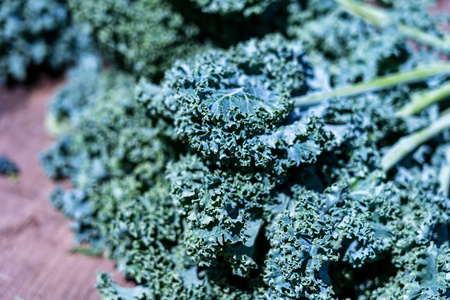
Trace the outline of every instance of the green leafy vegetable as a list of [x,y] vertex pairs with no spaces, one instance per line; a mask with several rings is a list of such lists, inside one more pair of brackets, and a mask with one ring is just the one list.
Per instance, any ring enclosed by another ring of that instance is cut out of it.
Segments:
[[11,176],[17,175],[19,172],[19,170],[16,164],[13,162],[7,157],[3,155],[0,155],[0,175],[4,175]]
[[158,0],[121,1],[113,0],[99,1],[68,0],[68,4],[76,22],[89,28],[104,54],[122,68],[132,73],[153,77],[158,76],[174,62],[176,58],[181,58],[197,49],[191,41],[198,33],[198,27],[192,24],[186,23],[182,15],[174,11],[168,1]]
[[[350,0],[335,0],[351,13],[365,20],[366,21],[375,25],[384,27],[395,24],[395,16],[394,18],[386,11],[384,9],[363,3],[357,3]],[[432,46],[445,52],[450,51],[450,36],[446,35],[442,37],[429,34],[417,28],[411,27],[400,22],[397,26],[397,30],[401,33],[418,41]]]
[[[421,9],[430,4],[425,0],[377,3],[393,17],[388,25],[371,24],[350,13],[334,0],[281,1],[188,1],[182,11],[179,1],[109,1],[98,3],[71,0],[79,19],[91,24],[104,52],[133,74],[127,76],[114,68],[101,70],[98,63],[83,64],[72,72],[68,83],[53,100],[50,116],[60,138],[41,158],[47,174],[56,179],[69,178],[74,187],[68,190],[56,189],[51,202],[71,219],[77,242],[87,242],[117,262],[117,269],[137,282],[135,288],[123,288],[114,283],[110,275],[99,273],[97,287],[104,299],[401,299],[445,299],[449,294],[449,155],[450,133],[447,106],[449,67],[432,49],[418,47],[417,52],[396,25],[413,26],[426,34],[438,34],[437,22]],[[243,24],[256,19],[273,28],[264,18],[275,12],[274,21],[284,20],[288,30],[258,38],[256,30],[250,40],[233,44],[234,24]],[[234,44],[226,50],[204,47],[209,37],[213,45]],[[135,84],[135,76],[146,75]],[[157,34],[166,35],[169,40],[160,39]],[[210,29],[198,24],[213,24]],[[232,32],[221,37],[219,32]]]
[[201,8],[203,12],[212,13],[221,13],[225,14],[234,13],[244,13],[244,15],[247,15],[264,12],[268,6],[276,2],[275,0],[243,0],[245,1],[229,0],[224,1],[216,0],[192,0]]
[[283,9],[286,5],[286,1],[249,1],[245,3],[241,1],[202,1],[130,0],[107,0],[99,2],[94,0],[68,0],[69,6],[76,22],[88,28],[106,57],[123,69],[137,77],[144,76],[156,81],[160,79],[165,71],[178,59],[187,58],[213,46],[223,47],[250,37],[263,35],[276,30],[283,30],[285,22],[273,13],[281,11],[283,17]]
[[0,5],[0,84],[10,81],[24,81],[35,75],[32,71],[38,69],[59,72],[65,67],[76,62],[81,51],[89,50],[91,42],[89,36],[83,29],[73,25],[65,0],[25,0],[21,1],[9,0],[1,0]]

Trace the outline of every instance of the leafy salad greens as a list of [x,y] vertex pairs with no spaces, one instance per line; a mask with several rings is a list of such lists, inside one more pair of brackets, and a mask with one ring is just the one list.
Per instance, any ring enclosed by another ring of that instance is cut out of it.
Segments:
[[123,0],[91,1],[67,0],[76,23],[88,27],[95,45],[111,64],[105,68],[101,57],[91,54],[79,59],[67,82],[50,105],[48,125],[57,140],[40,158],[47,175],[57,180],[68,178],[74,187],[69,189],[58,188],[51,197],[52,203],[70,219],[77,243],[87,243],[117,262],[117,268],[137,285],[133,288],[118,287],[109,274],[98,273],[97,289],[104,299],[447,299],[450,295],[450,197],[450,137],[449,90],[450,64],[441,56],[448,53],[450,38],[438,28],[441,19],[426,12],[433,0],[380,0],[202,1]]

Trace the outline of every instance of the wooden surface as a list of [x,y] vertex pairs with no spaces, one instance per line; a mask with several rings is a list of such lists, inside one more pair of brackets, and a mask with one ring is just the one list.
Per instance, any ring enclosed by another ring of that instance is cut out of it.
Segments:
[[[0,154],[6,154],[19,166],[21,173],[17,183],[5,178],[0,178],[0,299],[13,299],[18,296],[28,300],[35,299],[100,299],[94,287],[97,270],[108,272],[114,272],[114,264],[104,258],[90,258],[77,254],[69,254],[68,250],[72,249],[72,234],[62,214],[53,208],[48,200],[49,195],[56,185],[43,174],[37,155],[51,143],[51,139],[47,134],[44,127],[44,119],[48,102],[54,91],[63,81],[44,79],[32,88],[18,87],[12,90],[0,87]],[[118,280],[121,284],[125,284],[121,275],[115,275],[114,279]]]

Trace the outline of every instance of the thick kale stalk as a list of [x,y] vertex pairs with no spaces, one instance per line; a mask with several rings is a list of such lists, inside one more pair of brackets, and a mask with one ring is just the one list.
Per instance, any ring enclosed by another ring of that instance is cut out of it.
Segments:
[[[345,87],[341,87],[330,91],[326,91],[318,93],[314,93],[292,99],[297,106],[307,106],[316,105],[332,97],[346,97],[364,93],[371,92],[394,87],[398,85],[412,83],[426,80],[427,78],[442,75],[446,75],[450,74],[450,64],[446,63],[441,63],[435,65],[420,67],[410,71],[401,72],[374,79],[372,81],[360,83]],[[431,97],[444,97],[448,92],[448,87],[438,91],[439,95],[435,96],[428,96]],[[445,94],[441,96],[441,92]]]
[[381,164],[383,170],[388,171],[413,150],[425,142],[440,134],[445,130],[450,129],[450,114],[446,113],[434,121],[433,121],[431,125],[423,129],[408,136],[402,138],[385,153],[382,159]]
[[402,107],[395,115],[402,117],[407,117],[416,114],[420,112],[431,105],[447,99],[450,97],[450,81],[441,85],[434,89],[423,92],[419,92],[411,94],[411,102]]
[[444,153],[445,157],[445,161],[441,167],[441,169],[439,173],[440,189],[443,193],[444,196],[449,197],[450,193],[450,147],[445,145],[444,149],[445,149]]

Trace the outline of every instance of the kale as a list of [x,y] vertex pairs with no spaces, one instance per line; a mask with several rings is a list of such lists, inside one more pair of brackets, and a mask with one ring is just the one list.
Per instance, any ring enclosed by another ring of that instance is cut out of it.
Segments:
[[[335,85],[342,85],[361,81],[368,81],[378,76],[385,75],[394,71],[401,66],[405,68],[417,60],[422,61],[438,59],[434,53],[423,47],[416,48],[405,40],[411,35],[406,35],[397,29],[405,24],[413,26],[408,28],[420,35],[419,40],[423,39],[427,42],[437,39],[439,44],[445,44],[444,39],[438,39],[443,35],[442,31],[438,30],[437,21],[427,13],[427,8],[432,5],[434,1],[423,0],[411,1],[398,1],[386,12],[365,3],[368,1],[330,0],[306,0],[292,3],[289,7],[288,35],[296,39],[303,41],[310,52],[313,60],[318,64],[325,65],[331,78],[331,83]],[[417,40],[417,36],[412,37]],[[382,25],[380,30],[380,21]],[[411,58],[415,56],[416,60]]]
[[[109,274],[98,273],[97,289],[104,299],[399,299],[445,299],[450,289],[449,215],[450,133],[448,106],[450,67],[438,57],[435,48],[419,47],[415,51],[402,26],[440,37],[435,20],[416,8],[426,7],[427,1],[417,0],[417,7],[402,0],[397,3],[383,0],[379,9],[357,0],[361,10],[352,11],[348,0],[327,0],[283,1],[289,11],[287,37],[280,33],[251,38],[224,49],[199,46],[204,29],[191,20],[192,16],[213,17],[224,20],[230,17],[259,18],[277,5],[272,1],[190,1],[182,13],[176,1],[107,1],[94,7],[74,0],[71,6],[80,13],[79,18],[90,18],[99,41],[104,38],[107,56],[121,56],[119,66],[135,73],[126,75],[114,67],[102,71],[98,63],[82,64],[72,72],[68,82],[51,104],[50,117],[60,137],[42,157],[43,168],[54,179],[69,178],[74,187],[68,190],[56,189],[51,202],[71,219],[77,242],[89,242],[94,250],[105,250],[121,272],[136,281],[136,288],[124,288],[115,284]],[[179,36],[181,48],[194,41],[182,55],[174,56],[174,40],[141,48],[141,58],[133,50],[148,30],[141,22],[155,22],[154,32],[167,32],[167,24],[163,20],[146,16],[160,15],[163,7],[166,15],[180,21],[167,37]],[[375,22],[370,18],[374,10],[392,16],[389,25]],[[111,13],[119,25],[103,26],[107,15],[103,9]],[[198,28],[188,39],[187,28]],[[129,18],[137,23],[124,25]],[[141,65],[135,61],[150,58]],[[163,71],[161,81],[155,74]],[[144,7],[156,8],[149,13]]]
[[[100,229],[92,224],[100,208],[93,202],[94,196],[102,192],[103,185],[117,178],[121,178],[133,174],[134,181],[141,181],[144,187],[153,185],[161,175],[170,156],[175,154],[168,145],[157,138],[157,131],[150,128],[150,123],[143,112],[137,106],[133,98],[134,81],[130,76],[114,71],[103,72],[89,70],[98,73],[91,76],[83,76],[83,86],[91,84],[91,78],[96,78],[94,93],[89,94],[91,102],[87,109],[82,109],[71,103],[76,110],[71,110],[72,116],[77,116],[69,121],[70,127],[45,154],[41,155],[41,159],[44,169],[49,176],[55,179],[69,178],[75,186],[74,190],[64,191],[58,188],[52,196],[52,202],[65,213],[67,217],[76,219],[74,226],[79,234],[76,241],[98,240]],[[74,77],[64,88],[64,93],[70,94],[75,100],[79,96],[80,77]],[[61,99],[69,99],[58,96],[55,100],[54,106],[61,107]]]
[[234,274],[247,277],[252,269],[258,269],[254,256],[257,252],[255,241],[263,225],[262,217],[264,205],[271,202],[270,192],[275,186],[270,177],[263,173],[247,174],[218,170],[212,171],[200,158],[193,156],[182,157],[179,162],[169,167],[168,178],[172,185],[171,193],[174,197],[174,201],[179,210],[178,214],[185,219],[185,226],[183,236],[183,243],[187,253],[194,261],[198,261],[200,267],[206,266],[220,268],[231,268]]
[[213,14],[217,13],[224,14],[243,14],[244,16],[248,16],[254,14],[260,14],[265,12],[270,6],[275,4],[277,2],[274,0],[246,0],[242,1],[230,0],[223,1],[213,0],[191,0],[196,3],[197,3],[198,7],[204,12]]
[[73,25],[65,0],[47,0],[43,1],[25,0],[21,1],[9,0],[1,0],[0,6],[0,84],[9,81],[24,81],[33,76],[33,70],[44,69],[53,72],[59,72],[68,65],[75,63],[81,52],[90,49],[91,40],[89,36],[83,29]]
[[[61,135],[65,132],[69,131],[79,123],[82,113],[94,105],[95,105],[98,97],[96,93],[99,85],[107,85],[109,82],[106,77],[102,78],[99,75],[101,59],[95,55],[83,55],[79,60],[77,66],[69,70],[68,74],[69,78],[68,84],[63,86],[57,91],[49,105],[46,121],[46,125],[47,129],[52,135],[57,136]],[[115,86],[114,83],[110,86],[106,86],[100,89],[105,91]]]
[[90,0],[68,0],[70,10],[76,22],[87,27],[95,39],[103,54],[120,68],[137,77],[144,76],[156,82],[160,80],[164,72],[178,59],[187,58],[212,47],[227,47],[240,41],[256,36],[262,36],[270,32],[284,31],[287,17],[286,8],[288,1],[224,1],[212,1],[146,0],[130,1],[107,0],[101,2]]
[[[379,7],[364,3],[357,3],[350,0],[336,0],[340,5],[350,13],[356,16],[361,17],[367,22],[379,26],[395,26],[397,31],[402,35],[413,38],[417,41],[447,52],[450,50],[448,43],[448,36],[437,29],[437,22],[436,18],[430,17],[426,11],[435,3],[432,1],[426,0],[406,1],[402,0],[394,2],[389,11]],[[402,11],[408,11],[409,15],[407,17]]]
[[198,51],[198,47],[192,41],[198,34],[199,28],[192,24],[186,23],[182,15],[173,10],[171,6],[167,1],[159,0],[120,1],[114,0],[99,1],[68,0],[69,7],[75,21],[87,27],[96,40],[103,54],[124,69],[133,74],[149,76],[154,78],[161,75],[176,59],[185,57],[193,51]]
[[19,172],[17,165],[6,156],[2,155],[0,155],[0,175],[5,175],[10,176],[17,175]]
[[[178,62],[166,74],[164,88],[172,91],[160,105],[165,105],[167,110],[171,110],[175,136],[185,141],[204,156],[216,158],[222,164],[237,164],[244,168],[263,168],[281,174],[286,167],[314,161],[332,135],[330,131],[325,130],[323,125],[313,117],[300,120],[287,120],[292,107],[289,98],[294,95],[304,94],[308,89],[308,82],[313,80],[312,71],[307,61],[300,43],[287,41],[279,35],[271,35],[259,41],[251,40],[226,51],[214,50],[197,56],[186,62]],[[138,87],[138,97],[152,114],[154,90],[144,80]]]

